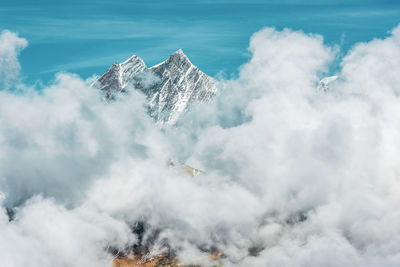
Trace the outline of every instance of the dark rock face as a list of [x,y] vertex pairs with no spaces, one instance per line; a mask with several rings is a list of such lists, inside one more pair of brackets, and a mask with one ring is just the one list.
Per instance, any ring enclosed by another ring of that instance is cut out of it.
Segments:
[[148,69],[141,58],[137,56],[133,56],[123,63],[114,63],[106,73],[96,82],[96,86],[100,88],[106,94],[107,98],[113,98],[116,93],[125,92],[131,87],[140,90],[147,96],[149,103],[149,113],[156,121],[164,123],[175,123],[179,116],[189,108],[190,104],[196,101],[209,101],[217,92],[214,79],[208,76],[191,63],[181,49],[174,53],[165,61]]

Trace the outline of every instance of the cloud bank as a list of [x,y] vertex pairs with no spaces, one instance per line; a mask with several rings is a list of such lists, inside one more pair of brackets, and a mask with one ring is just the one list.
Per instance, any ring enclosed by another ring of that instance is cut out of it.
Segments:
[[[400,212],[397,207],[400,200],[400,123],[400,28],[396,27],[387,38],[356,44],[342,60],[337,79],[330,83],[327,92],[319,90],[318,83],[339,53],[338,48],[326,46],[321,36],[286,29],[281,32],[268,27],[254,34],[250,41],[251,60],[241,67],[237,79],[219,81],[220,93],[213,102],[196,106],[175,127],[158,129],[145,113],[145,98],[135,90],[111,103],[105,102],[98,91],[76,75],[59,73],[53,85],[38,91],[18,83],[16,72],[19,68],[3,67],[0,71],[5,90],[0,91],[0,188],[3,198],[3,209],[0,215],[0,259],[10,266],[76,266],[93,265],[110,267],[109,247],[123,249],[141,242],[131,229],[138,221],[145,222],[148,235],[143,238],[152,242],[153,254],[169,248],[175,251],[182,262],[213,266],[207,252],[216,249],[223,252],[222,265],[227,266],[398,266],[400,262]],[[3,32],[0,38],[0,63],[9,60],[18,66],[17,51],[27,43],[11,32]],[[193,179],[167,165],[170,158],[182,160],[207,172]],[[21,89],[18,93],[8,90],[12,87]]]

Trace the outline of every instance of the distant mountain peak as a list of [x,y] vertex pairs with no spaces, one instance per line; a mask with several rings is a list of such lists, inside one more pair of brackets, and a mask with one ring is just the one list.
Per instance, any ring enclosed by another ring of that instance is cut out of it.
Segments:
[[160,67],[161,66],[174,64],[175,65],[181,65],[185,63],[185,64],[190,65],[188,64],[193,65],[182,49],[178,49],[178,50],[171,54],[167,59],[162,62],[155,65],[150,68],[152,70]]
[[317,86],[318,89],[322,91],[328,91],[330,90],[330,86],[334,83],[339,79],[339,76],[335,75],[333,76],[329,76],[324,78],[320,80]]
[[189,59],[185,54],[181,48],[170,55],[168,59],[160,64],[158,65],[165,64],[172,64],[180,66],[186,65],[187,66],[193,66],[193,65]]
[[109,98],[113,98],[116,93],[123,92],[127,92],[129,86],[140,90],[147,96],[149,103],[149,114],[157,121],[163,123],[172,123],[176,122],[180,115],[190,108],[191,103],[209,101],[217,92],[216,84],[214,79],[208,76],[192,64],[181,48],[170,55],[168,59],[150,68],[147,67],[142,59],[135,54],[121,64],[115,63],[108,69],[106,73],[99,78],[96,84],[106,95]]
[[170,55],[179,55],[186,56],[182,49],[179,49],[172,54]]
[[132,55],[132,56],[122,63],[120,64],[123,65],[124,65],[132,63],[141,63],[145,65],[144,61],[143,60],[143,59],[136,55]]
[[184,60],[186,60],[190,62],[190,61],[186,55],[183,51],[182,49],[178,49],[178,50],[171,54],[169,58],[178,58]]

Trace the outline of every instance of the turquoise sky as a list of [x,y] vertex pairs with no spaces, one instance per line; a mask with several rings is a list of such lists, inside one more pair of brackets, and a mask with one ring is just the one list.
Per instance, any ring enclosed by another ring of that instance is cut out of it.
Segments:
[[250,36],[264,26],[273,26],[280,30],[285,27],[323,35],[328,44],[339,44],[345,52],[356,42],[367,41],[375,37],[383,37],[394,27],[400,23],[400,0],[330,1],[326,0],[318,1],[305,0],[263,1],[252,0],[244,1],[208,0],[186,1],[124,1],[118,0],[82,1],[72,0],[68,1],[46,0],[27,1],[17,0],[0,0],[0,29],[9,29],[28,39],[29,45],[20,56],[24,81],[31,83],[39,79],[46,83],[51,81],[55,72],[66,71],[77,73],[85,78],[94,74],[101,74],[114,62],[121,62],[133,54],[141,56],[148,66],[158,63],[178,48],[182,48],[194,64],[211,76],[223,71],[227,76],[236,74],[238,67],[248,59],[249,55],[247,48]]

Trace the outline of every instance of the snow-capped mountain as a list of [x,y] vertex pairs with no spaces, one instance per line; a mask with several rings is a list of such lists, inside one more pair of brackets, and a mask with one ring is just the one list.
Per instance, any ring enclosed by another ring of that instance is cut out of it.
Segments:
[[330,90],[330,85],[336,81],[337,79],[338,81],[339,76],[335,76],[337,75],[333,76],[326,77],[320,80],[317,87],[320,90],[326,92]]
[[106,73],[99,78],[96,84],[105,93],[108,98],[113,98],[116,93],[125,92],[130,88],[140,89],[146,95],[149,101],[149,113],[157,122],[175,123],[179,116],[189,108],[191,103],[198,101],[209,101],[217,92],[216,84],[214,79],[208,76],[193,65],[181,49],[179,50],[170,55],[168,59],[161,63],[149,68],[145,64],[141,58],[135,55],[131,57],[121,64],[115,63],[108,69]]

